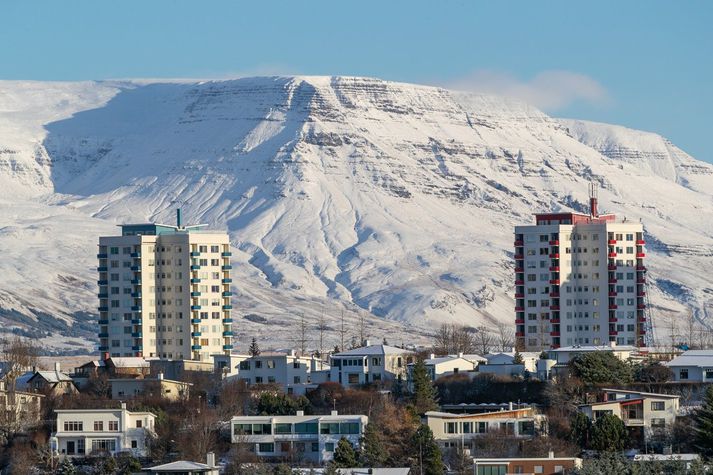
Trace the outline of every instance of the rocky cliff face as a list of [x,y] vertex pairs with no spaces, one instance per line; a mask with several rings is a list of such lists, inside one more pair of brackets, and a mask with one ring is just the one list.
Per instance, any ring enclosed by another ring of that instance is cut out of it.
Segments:
[[10,212],[0,215],[0,246],[6,250],[0,269],[7,278],[0,292],[6,323],[24,327],[39,317],[43,327],[69,332],[78,312],[95,311],[94,260],[97,235],[115,232],[114,223],[143,220],[169,221],[179,203],[188,219],[229,230],[235,251],[236,314],[249,316],[235,325],[239,340],[252,334],[269,335],[278,344],[292,340],[296,323],[304,318],[312,328],[319,315],[327,315],[331,347],[343,313],[351,335],[362,320],[373,337],[418,338],[443,321],[492,326],[512,323],[512,226],[531,222],[531,213],[552,210],[583,210],[589,181],[597,181],[604,210],[644,221],[649,244],[654,319],[659,321],[690,307],[704,320],[713,285],[700,270],[711,264],[712,222],[700,218],[711,212],[712,167],[689,156],[659,136],[608,125],[553,119],[532,107],[510,100],[365,78],[329,77],[279,77],[196,83],[46,83],[0,82],[0,204]]

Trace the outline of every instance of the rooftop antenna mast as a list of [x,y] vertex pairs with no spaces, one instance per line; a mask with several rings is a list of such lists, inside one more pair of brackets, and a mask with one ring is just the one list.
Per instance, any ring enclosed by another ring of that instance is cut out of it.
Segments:
[[598,190],[596,182],[590,182],[589,187],[590,209],[590,218],[594,218],[598,217]]

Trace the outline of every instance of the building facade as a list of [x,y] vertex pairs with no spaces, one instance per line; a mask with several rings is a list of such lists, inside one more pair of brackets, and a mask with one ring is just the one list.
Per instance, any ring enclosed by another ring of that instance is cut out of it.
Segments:
[[121,452],[128,452],[137,457],[144,457],[148,455],[147,437],[153,433],[155,415],[149,412],[131,412],[126,409],[126,405],[122,403],[121,409],[87,409],[55,410],[57,417],[57,430],[51,436],[52,451],[70,457],[80,457],[105,454],[115,454]]
[[345,438],[355,449],[359,447],[360,441],[369,418],[363,415],[339,415],[336,410],[329,415],[319,415],[305,416],[301,410],[294,416],[236,416],[231,419],[231,442],[237,444],[244,444],[260,458],[275,460],[282,459],[292,459],[322,464],[333,459],[334,451],[340,439]]
[[382,384],[389,383],[397,379],[406,381],[408,364],[415,362],[415,355],[413,351],[386,345],[371,345],[366,341],[366,346],[334,354],[330,358],[330,381],[337,382],[346,387],[367,384]]
[[679,382],[713,383],[713,350],[689,350],[671,360],[663,364],[672,371],[673,380]]
[[129,224],[121,226],[121,236],[101,237],[99,243],[99,325],[100,351],[115,357],[140,356],[170,359],[209,360],[211,355],[228,352],[232,349],[231,285],[230,243],[227,233],[206,231],[201,226],[181,226],[180,215],[176,226],[153,224]]
[[622,345],[644,346],[646,337],[646,308],[645,291],[646,275],[643,225],[637,222],[617,221],[615,215],[597,215],[596,200],[592,200],[592,214],[566,213],[536,215],[536,224],[515,227],[515,314],[517,342],[520,348],[532,351],[576,345],[607,345],[610,341]]
[[474,464],[474,475],[494,475],[529,474],[556,475],[570,473],[576,469],[581,468],[582,464],[582,459],[573,457],[555,457],[551,451],[548,457],[534,458],[476,458],[473,460]]
[[14,433],[22,431],[31,426],[40,423],[41,413],[41,402],[45,395],[35,393],[11,390],[7,389],[5,381],[0,378],[0,435],[5,435],[9,433]]

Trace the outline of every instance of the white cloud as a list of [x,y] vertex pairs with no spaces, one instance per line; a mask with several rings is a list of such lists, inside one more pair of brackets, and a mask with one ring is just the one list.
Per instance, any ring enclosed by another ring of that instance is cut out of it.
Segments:
[[556,111],[566,107],[576,102],[582,102],[598,106],[606,105],[611,102],[610,96],[604,87],[594,79],[586,75],[562,70],[552,70],[540,72],[529,80],[521,80],[509,74],[490,70],[478,70],[465,77],[443,84],[450,89],[468,91],[512,97],[524,101],[548,112]]

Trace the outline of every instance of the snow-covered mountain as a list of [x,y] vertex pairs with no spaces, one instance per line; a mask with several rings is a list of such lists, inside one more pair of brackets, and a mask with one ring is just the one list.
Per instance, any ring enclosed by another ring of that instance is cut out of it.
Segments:
[[442,321],[491,326],[513,323],[512,226],[532,222],[533,212],[585,208],[588,182],[599,182],[601,207],[646,224],[654,322],[691,308],[704,321],[713,297],[713,278],[705,272],[713,263],[713,167],[689,156],[658,135],[603,124],[553,119],[533,107],[507,99],[365,78],[339,77],[273,77],[205,82],[86,82],[78,83],[0,82],[0,283],[0,315],[4,328],[19,327],[87,336],[96,307],[95,256],[98,236],[114,233],[119,222],[147,220],[172,221],[175,207],[182,206],[186,220],[228,229],[233,243],[237,346],[254,334],[277,345],[293,340],[303,317],[316,346],[315,321],[325,314],[331,347],[336,343],[343,313],[347,337],[357,333],[360,321],[368,322],[368,334],[393,341],[423,337]]

